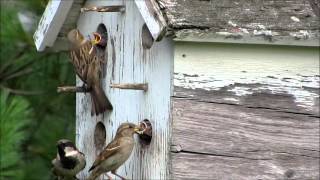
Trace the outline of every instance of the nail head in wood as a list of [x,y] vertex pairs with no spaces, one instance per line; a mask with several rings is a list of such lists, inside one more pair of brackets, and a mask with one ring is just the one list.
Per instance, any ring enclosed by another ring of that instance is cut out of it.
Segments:
[[95,11],[98,12],[125,12],[125,6],[94,6],[90,7],[85,7],[81,8],[81,12]]
[[126,89],[138,90],[142,90],[146,91],[148,90],[148,86],[147,82],[146,84],[142,84],[142,83],[140,84],[114,84],[110,85],[111,88]]

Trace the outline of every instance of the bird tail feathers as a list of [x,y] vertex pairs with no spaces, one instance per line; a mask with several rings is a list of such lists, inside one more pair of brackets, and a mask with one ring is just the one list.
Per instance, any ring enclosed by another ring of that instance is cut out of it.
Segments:
[[91,115],[97,115],[101,113],[102,113],[108,109],[108,110],[112,110],[113,109],[112,105],[101,87],[102,86],[93,86],[92,90],[91,91],[92,104]]

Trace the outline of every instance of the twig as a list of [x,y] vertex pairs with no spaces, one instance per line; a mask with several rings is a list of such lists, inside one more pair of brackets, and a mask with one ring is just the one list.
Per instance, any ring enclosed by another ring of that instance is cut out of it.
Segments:
[[87,7],[81,8],[81,12],[93,11],[100,12],[124,12],[125,10],[125,6],[94,6],[92,7]]
[[123,84],[113,84],[109,86],[112,88],[127,89],[138,90],[142,90],[147,91],[148,89],[148,85],[147,83],[143,84],[142,83],[138,84],[140,83],[136,84],[131,84],[125,83]]
[[89,88],[86,86],[80,86],[82,87],[76,86],[60,86],[62,87],[57,87],[57,91],[58,93],[65,92],[79,92],[81,93],[90,92],[90,88]]
[[30,91],[22,90],[14,89],[7,87],[6,87],[2,85],[0,85],[0,89],[2,89],[6,90],[10,93],[20,95],[39,95],[45,93],[42,91]]

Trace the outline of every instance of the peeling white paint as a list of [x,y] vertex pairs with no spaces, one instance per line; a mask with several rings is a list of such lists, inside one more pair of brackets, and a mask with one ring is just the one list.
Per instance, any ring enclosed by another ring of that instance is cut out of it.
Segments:
[[234,33],[226,32],[216,32],[216,34],[223,36],[230,36]]
[[[307,109],[312,107],[319,96],[316,92],[317,88],[319,90],[320,77],[319,72],[319,55],[316,48],[310,49],[304,48],[291,48],[280,46],[262,46],[261,47],[240,45],[202,44],[182,43],[176,45],[174,85],[181,87],[193,89],[216,90],[220,90],[221,88],[228,87],[227,91],[232,92],[238,96],[246,96],[256,92],[267,91],[273,94],[288,94],[293,96],[298,105]],[[182,58],[181,54],[186,54],[185,58]]]
[[239,28],[240,31],[244,33],[249,34],[249,31],[245,28]]
[[230,25],[233,27],[236,27],[237,25],[238,24],[234,23],[233,22],[229,20],[228,23]]
[[233,98],[225,98],[223,99],[227,101],[231,101],[236,102],[240,100]]
[[273,36],[273,34],[271,30],[254,30],[253,33],[255,36],[259,36],[263,35],[268,36]]
[[239,100],[235,98],[223,98],[224,100],[229,101],[238,102]]
[[300,22],[300,19],[294,16],[291,16],[290,19],[295,22]]
[[261,29],[266,29],[264,25],[260,24],[257,24],[257,26]]
[[250,89],[251,88],[243,87],[235,87],[232,89],[227,91],[229,91],[234,92],[236,96],[243,96],[251,94],[253,94],[252,90],[251,92]]
[[310,35],[309,35],[308,31],[304,30],[300,30],[299,32],[290,33],[290,37],[291,36],[297,39],[308,39]]

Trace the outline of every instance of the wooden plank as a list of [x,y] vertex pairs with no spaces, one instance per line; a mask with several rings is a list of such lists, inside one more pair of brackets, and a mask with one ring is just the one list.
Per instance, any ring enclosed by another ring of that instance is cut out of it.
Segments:
[[[280,161],[275,164],[271,161],[267,160],[253,160],[233,157],[200,155],[187,153],[171,153],[172,160],[175,165],[173,168],[173,178],[178,180],[183,179],[204,179],[219,180],[223,179],[238,180],[256,180],[260,179],[277,180],[281,179],[288,180],[286,179],[303,180],[319,180],[318,168],[313,165],[318,161],[313,158],[306,157],[282,156],[284,160]],[[300,163],[305,163],[302,167]]]
[[174,85],[175,85],[173,110],[172,175],[174,179],[288,179],[319,179],[319,163],[320,159],[319,140],[319,127],[320,123],[319,114],[319,56],[317,48],[304,48],[300,47],[237,45],[227,44],[185,43],[176,43],[175,50],[175,68]]
[[318,48],[305,48],[299,47],[243,45],[198,43],[176,43],[175,50],[175,87],[175,96],[180,97],[185,97],[202,101],[243,105],[249,107],[271,108],[275,110],[311,114],[319,117],[319,86],[320,80],[319,67],[319,53]]
[[200,102],[195,100],[191,100],[174,98],[173,123],[173,140],[172,169],[174,179],[196,178],[203,179],[283,179],[289,178],[298,179],[319,179],[319,162],[320,158],[319,143],[319,118],[307,115],[280,112],[268,109],[253,108],[249,108],[238,105],[230,105],[215,103]]
[[245,43],[268,44],[298,45],[315,46],[319,46],[318,15],[317,7],[313,5],[312,1],[296,0],[285,1],[265,0],[250,1],[248,0],[229,0],[225,1],[215,0],[195,0],[191,1],[179,0],[158,0],[158,3],[162,6],[162,10],[168,21],[168,25],[177,40],[213,42],[228,42]]
[[[170,116],[171,107],[170,98],[172,94],[171,87],[173,71],[173,44],[171,39],[164,38],[161,42],[154,42],[153,46],[149,49],[142,48],[142,28],[145,23],[136,6],[134,1],[110,1],[93,0],[86,2],[85,6],[92,6],[125,5],[126,8],[125,13],[102,13],[90,12],[81,14],[78,23],[78,27],[82,33],[86,35],[95,31],[101,22],[106,26],[108,35],[108,41],[106,53],[106,71],[105,76],[102,82],[104,89],[113,106],[113,111],[105,113],[97,117],[91,117],[90,113],[91,107],[91,102],[89,94],[77,94],[76,98],[77,104],[76,111],[77,115],[76,126],[77,131],[76,138],[76,143],[80,150],[86,154],[87,166],[78,176],[81,179],[85,179],[88,174],[88,169],[93,162],[100,149],[94,145],[94,131],[96,123],[101,121],[106,128],[106,145],[113,138],[118,127],[122,123],[127,121],[137,123],[145,118],[151,120],[153,131],[153,138],[150,145],[146,147],[137,142],[132,154],[128,161],[118,169],[117,173],[130,179],[169,179],[169,168],[168,164],[170,151],[171,133],[170,127],[171,123]],[[120,83],[148,83],[148,91],[142,91],[115,89],[110,89],[110,84],[118,84]],[[100,178],[107,179],[107,175]],[[77,85],[81,85],[78,79]]]
[[157,3],[155,0],[135,0],[136,5],[140,12],[142,17],[144,20],[154,40],[161,40],[165,34],[167,24]]
[[37,29],[33,37],[35,42],[36,47],[38,51],[42,51],[47,47],[51,47],[54,43],[63,24],[71,7],[73,3],[73,0],[63,1],[65,0],[51,0],[48,4],[44,13],[40,21]]

